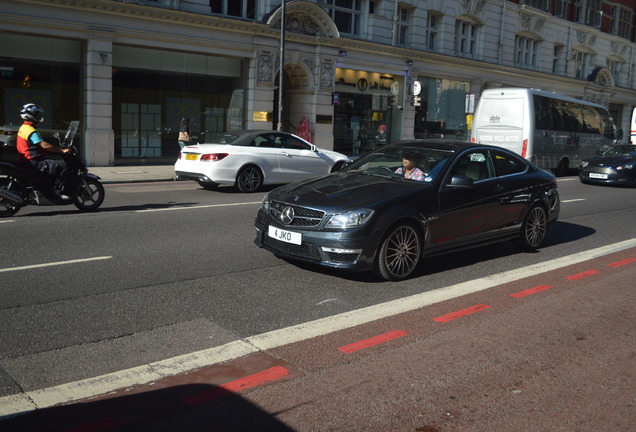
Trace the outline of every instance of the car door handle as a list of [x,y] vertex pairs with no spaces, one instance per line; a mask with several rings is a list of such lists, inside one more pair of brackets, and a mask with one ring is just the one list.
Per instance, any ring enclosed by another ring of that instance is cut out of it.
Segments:
[[493,188],[493,192],[496,193],[500,193],[504,191],[504,186],[502,184],[498,184]]

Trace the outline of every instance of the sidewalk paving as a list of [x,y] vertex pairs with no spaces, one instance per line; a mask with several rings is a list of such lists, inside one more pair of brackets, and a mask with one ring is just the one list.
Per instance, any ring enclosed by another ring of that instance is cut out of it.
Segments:
[[157,181],[172,181],[176,180],[174,169],[174,164],[163,165],[123,166],[89,167],[89,172],[98,176],[103,184],[116,183],[150,182]]

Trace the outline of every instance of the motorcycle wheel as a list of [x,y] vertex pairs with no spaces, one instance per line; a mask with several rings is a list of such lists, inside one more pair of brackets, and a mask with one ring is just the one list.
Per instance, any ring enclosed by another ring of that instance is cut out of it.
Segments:
[[74,198],[73,204],[80,210],[85,212],[94,211],[100,207],[104,200],[105,194],[105,190],[102,184],[97,180],[86,176],[83,181],[77,194]]
[[[20,210],[21,206],[9,200],[4,199],[0,197],[0,217],[10,217],[16,214]],[[12,182],[12,178],[5,177],[0,179],[0,187],[2,187],[13,192],[16,192],[15,187],[8,187]]]

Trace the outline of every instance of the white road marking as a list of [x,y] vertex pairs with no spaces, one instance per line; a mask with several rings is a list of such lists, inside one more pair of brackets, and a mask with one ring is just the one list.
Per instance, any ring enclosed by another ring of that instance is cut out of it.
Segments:
[[4,220],[0,221],[0,223],[11,223],[16,221],[14,220]]
[[140,213],[147,212],[158,212],[167,211],[182,210],[199,209],[204,208],[225,207],[261,204],[261,200],[256,202],[237,203],[219,204],[207,205],[183,207],[172,207],[157,209],[153,209],[137,210],[136,212]]
[[104,256],[100,257],[96,257],[80,259],[64,261],[45,263],[39,264],[8,268],[0,269],[0,273],[5,272],[17,271],[56,266],[63,265],[78,263],[88,262],[102,260],[111,259],[113,256]]
[[581,201],[585,201],[587,199],[580,198],[578,199],[563,200],[560,202],[564,203],[568,203]]
[[510,271],[399,299],[261,334],[234,341],[220,346],[101,376],[0,398],[0,417],[14,415],[99,395],[135,385],[147,384],[163,378],[227,361],[253,353],[270,349],[324,335],[402,313],[414,310],[436,303],[473,293],[538,274],[575,264],[630,248],[636,247],[636,238],[621,242]]

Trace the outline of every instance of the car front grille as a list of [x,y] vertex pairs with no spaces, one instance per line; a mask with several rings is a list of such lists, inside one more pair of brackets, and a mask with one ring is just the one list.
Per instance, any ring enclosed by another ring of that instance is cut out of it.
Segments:
[[355,263],[360,255],[359,253],[344,253],[328,252],[329,261],[336,263]]
[[319,261],[321,260],[320,254],[317,247],[312,244],[304,242],[300,245],[293,244],[280,241],[271,238],[267,236],[264,236],[263,243],[273,249],[292,256]]
[[[313,227],[318,226],[326,213],[324,211],[303,207],[286,204],[281,202],[273,201],[271,204],[271,208],[270,213],[272,217],[286,225],[290,226]],[[287,208],[291,209],[291,213],[294,214],[290,222],[284,220],[283,213]]]

